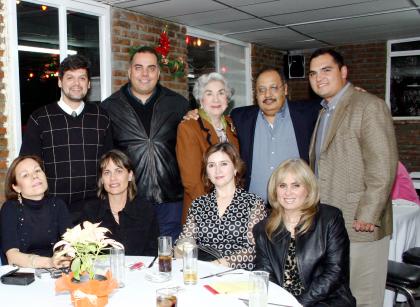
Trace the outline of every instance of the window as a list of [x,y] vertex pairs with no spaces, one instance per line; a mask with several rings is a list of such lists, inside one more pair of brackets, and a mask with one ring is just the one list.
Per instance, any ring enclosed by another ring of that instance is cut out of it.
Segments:
[[390,104],[393,117],[401,117],[405,119],[408,117],[420,117],[420,70],[418,69],[420,66],[420,38],[413,38],[415,39],[396,40],[388,42],[387,84],[387,100]]
[[203,74],[216,71],[224,75],[230,85],[234,90],[234,94],[228,108],[227,112],[236,107],[252,104],[251,93],[250,61],[249,48],[249,44],[234,40],[218,35],[212,34],[194,29],[187,29],[187,34],[188,64],[189,70],[188,77],[190,100],[194,101],[192,94],[192,90],[195,80]]
[[81,54],[87,57],[92,63],[91,72],[91,89],[85,101],[99,102],[110,94],[111,86],[109,11],[109,6],[87,0],[72,1],[68,0],[48,0],[44,1],[32,0],[23,1],[9,0],[9,21],[10,69],[10,80],[12,89],[10,94],[13,98],[9,103],[11,129],[11,157],[15,156],[20,148],[22,132],[31,113],[43,105],[56,102],[60,97],[60,91],[57,85],[59,64],[67,56],[73,54]]

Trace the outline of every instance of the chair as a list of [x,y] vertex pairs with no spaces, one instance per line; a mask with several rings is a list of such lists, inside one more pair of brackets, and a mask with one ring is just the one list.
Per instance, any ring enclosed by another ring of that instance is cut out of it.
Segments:
[[403,262],[409,264],[420,266],[420,247],[413,247],[404,252],[402,256]]
[[418,288],[420,287],[420,268],[409,264],[388,260],[388,268],[386,284],[387,288],[395,291],[394,307],[398,293],[403,294],[407,299],[407,301],[410,307],[415,307],[415,300],[420,297],[420,292]]

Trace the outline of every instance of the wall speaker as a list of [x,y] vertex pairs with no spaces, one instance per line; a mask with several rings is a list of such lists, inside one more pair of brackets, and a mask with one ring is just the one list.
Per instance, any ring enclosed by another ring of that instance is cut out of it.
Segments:
[[288,55],[287,58],[287,63],[288,75],[289,79],[298,78],[305,78],[305,57],[302,55]]

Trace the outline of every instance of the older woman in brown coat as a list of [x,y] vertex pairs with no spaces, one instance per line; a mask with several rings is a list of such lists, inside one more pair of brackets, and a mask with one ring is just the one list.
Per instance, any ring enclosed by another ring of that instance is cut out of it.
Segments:
[[229,142],[239,150],[239,145],[235,129],[229,116],[223,115],[228,105],[232,92],[226,79],[219,73],[214,72],[212,73],[203,75],[198,78],[193,89],[193,94],[196,100],[200,103],[199,116],[198,120],[185,120],[178,126],[176,152],[184,190],[183,222],[185,222],[186,217],[192,201],[196,198],[205,194],[204,186],[202,181],[201,174],[203,155],[210,146],[222,142]]

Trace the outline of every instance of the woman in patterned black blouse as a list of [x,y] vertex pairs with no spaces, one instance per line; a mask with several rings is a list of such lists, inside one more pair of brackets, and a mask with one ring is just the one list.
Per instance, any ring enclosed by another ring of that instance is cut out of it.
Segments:
[[268,195],[272,210],[270,217],[257,225],[254,229],[256,244],[256,269],[270,272],[270,279],[284,288],[294,295],[303,306],[355,306],[355,300],[349,288],[349,240],[340,209],[319,203],[319,192],[316,178],[307,164],[303,160],[291,159],[285,161],[273,172],[268,185]]
[[193,238],[198,245],[216,249],[224,256],[214,262],[234,268],[252,269],[255,256],[255,244],[252,230],[255,225],[266,217],[265,206],[261,198],[245,191],[241,187],[241,179],[244,173],[244,166],[236,149],[230,143],[219,143],[210,147],[205,154],[203,160],[202,178],[208,194],[199,197],[193,201],[181,234],[177,242],[181,242],[187,238]]

